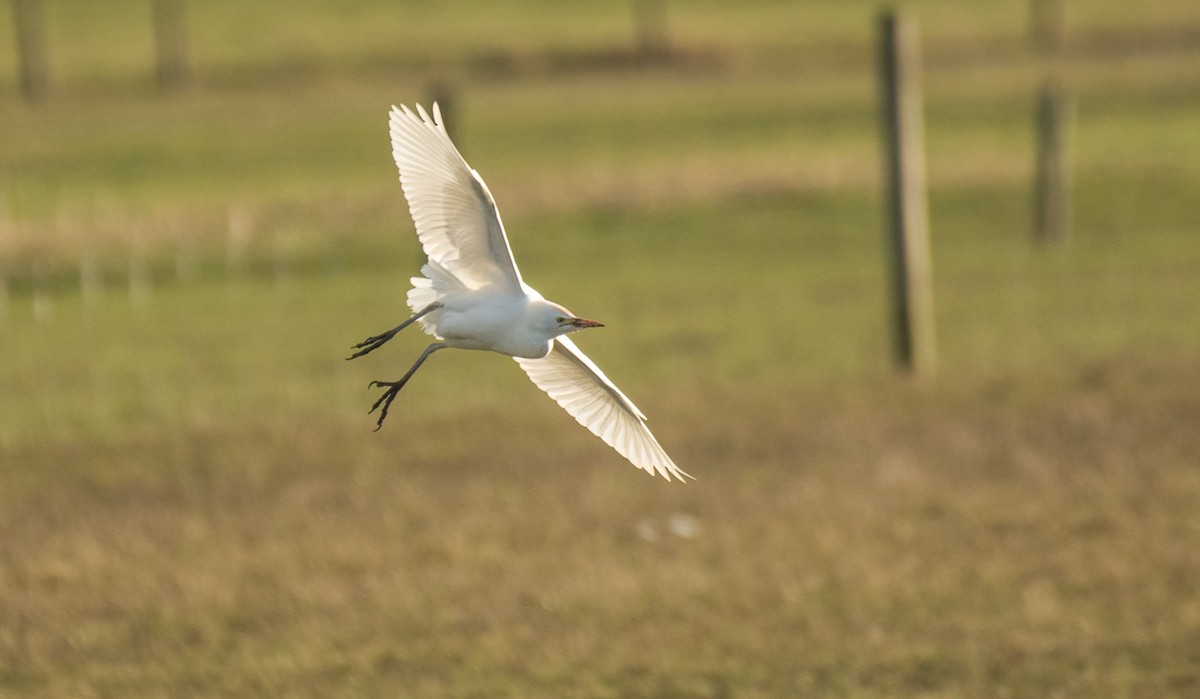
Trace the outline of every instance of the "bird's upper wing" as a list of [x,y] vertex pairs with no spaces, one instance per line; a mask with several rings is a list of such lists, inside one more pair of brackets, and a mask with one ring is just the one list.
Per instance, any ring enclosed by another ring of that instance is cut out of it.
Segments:
[[636,466],[652,474],[658,474],[669,480],[673,477],[682,480],[691,477],[677,467],[659,444],[645,424],[645,416],[569,338],[559,337],[554,340],[551,352],[542,359],[515,358],[534,383],[544,391],[580,423],[602,439]]
[[427,257],[449,270],[471,289],[493,284],[520,294],[522,285],[494,200],[483,180],[465,161],[450,139],[443,124],[439,108],[435,102],[432,117],[418,104],[416,114],[406,106],[392,109],[389,122],[393,156],[399,171],[400,179],[418,235]]

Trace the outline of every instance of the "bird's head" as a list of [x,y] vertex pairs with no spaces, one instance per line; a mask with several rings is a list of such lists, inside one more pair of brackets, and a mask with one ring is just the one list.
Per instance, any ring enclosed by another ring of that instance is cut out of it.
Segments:
[[556,337],[587,328],[603,327],[603,324],[596,321],[578,317],[560,305],[548,302],[544,302],[537,311],[538,325],[547,332],[548,337]]

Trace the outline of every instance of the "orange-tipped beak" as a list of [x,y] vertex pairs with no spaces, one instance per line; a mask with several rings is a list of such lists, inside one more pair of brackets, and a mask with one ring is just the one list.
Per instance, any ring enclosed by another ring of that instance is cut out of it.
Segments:
[[570,323],[573,326],[580,329],[588,328],[605,327],[602,323],[592,320],[581,318],[573,318]]

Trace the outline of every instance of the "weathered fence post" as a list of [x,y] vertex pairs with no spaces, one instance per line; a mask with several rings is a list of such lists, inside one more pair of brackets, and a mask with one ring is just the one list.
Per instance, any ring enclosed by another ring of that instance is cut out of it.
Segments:
[[916,23],[890,9],[881,18],[881,65],[885,164],[888,193],[888,210],[893,306],[895,360],[906,370],[917,375],[932,375],[936,365],[935,336],[923,136],[922,100],[920,81],[919,40]]
[[1055,55],[1061,52],[1066,42],[1066,16],[1064,0],[1031,0],[1030,15],[1030,28],[1031,40],[1034,48],[1050,55]]
[[1047,83],[1039,94],[1036,118],[1036,173],[1034,199],[1035,235],[1038,241],[1044,243],[1061,243],[1069,238],[1071,223],[1071,148],[1073,113],[1073,101],[1069,93],[1054,83]]
[[16,44],[20,92],[26,100],[35,100],[44,95],[48,87],[48,74],[43,16],[42,0],[14,0],[14,27],[16,35]]
[[633,6],[636,34],[638,55],[645,59],[663,58],[670,53],[670,44],[668,36],[666,0],[633,0]]
[[1043,244],[1057,244],[1069,239],[1071,223],[1071,145],[1074,115],[1073,99],[1068,89],[1064,88],[1062,79],[1067,29],[1065,0],[1031,0],[1031,34],[1033,49],[1042,53],[1043,86],[1037,97],[1035,120],[1035,149],[1036,166],[1034,186],[1034,233],[1036,241]]
[[186,84],[190,77],[189,47],[186,20],[186,0],[153,0],[153,15],[156,55],[156,78],[159,88],[163,91],[177,89]]

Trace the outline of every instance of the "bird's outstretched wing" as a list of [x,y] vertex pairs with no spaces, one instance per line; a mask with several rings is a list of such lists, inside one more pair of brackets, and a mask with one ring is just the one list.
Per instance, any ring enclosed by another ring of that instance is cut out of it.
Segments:
[[522,285],[494,200],[482,178],[467,164],[450,139],[443,125],[439,107],[435,102],[432,116],[418,104],[416,113],[406,106],[392,109],[389,122],[393,156],[399,171],[400,179],[418,235],[427,256],[451,272],[467,286],[475,289],[491,284],[520,294]]
[[659,444],[646,425],[644,415],[569,338],[559,337],[554,340],[551,352],[542,359],[515,358],[534,383],[552,398],[582,425],[598,436],[636,466],[652,474],[658,474],[670,481],[672,477],[681,480],[691,477],[677,467]]

